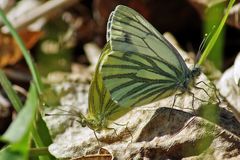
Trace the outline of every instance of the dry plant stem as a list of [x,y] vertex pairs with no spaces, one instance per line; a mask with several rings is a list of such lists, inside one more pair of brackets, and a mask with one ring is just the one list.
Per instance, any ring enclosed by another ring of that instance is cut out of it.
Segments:
[[[55,13],[61,9],[61,10],[65,8],[69,7],[77,3],[79,1],[77,0],[50,0],[52,1],[48,1],[40,6],[34,8],[30,11],[23,14],[13,22],[12,21],[14,28],[17,30],[21,30],[19,29],[24,28],[35,21],[36,20],[41,17],[45,17],[49,18],[53,13]],[[1,28],[5,31],[6,30],[8,30],[7,27],[6,27]]]

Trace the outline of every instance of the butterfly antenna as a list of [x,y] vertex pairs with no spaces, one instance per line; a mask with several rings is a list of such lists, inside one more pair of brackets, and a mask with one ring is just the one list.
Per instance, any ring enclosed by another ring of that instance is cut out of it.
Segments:
[[76,115],[76,113],[74,112],[69,111],[62,109],[58,108],[56,109],[66,113],[74,115]]
[[84,127],[88,124],[86,124],[87,118],[80,112],[76,114],[76,113],[71,112],[61,109],[57,109],[64,112],[67,112],[65,113],[60,114],[62,113],[58,114],[57,112],[56,114],[52,113],[54,114],[46,113],[43,115],[48,116],[68,116],[74,117],[78,118],[74,120],[81,124],[82,127]]
[[80,112],[79,113],[73,112],[68,111],[63,109],[57,108],[57,110],[59,110],[63,112],[65,112],[65,114],[63,114],[59,113],[61,114],[56,113],[58,114],[53,114],[45,113],[45,116],[69,116],[76,117],[80,119],[86,119],[84,115]]
[[46,113],[45,112],[44,116],[74,116],[75,118],[75,115],[69,114],[61,114],[55,113],[57,114],[52,113],[54,114]]
[[204,38],[200,45],[198,49],[197,55],[194,62],[194,67],[196,65],[202,54],[202,52],[205,46],[208,41],[209,37],[211,37],[211,36],[213,33],[216,27],[217,26],[213,25],[212,29],[208,35],[207,32],[204,36]]

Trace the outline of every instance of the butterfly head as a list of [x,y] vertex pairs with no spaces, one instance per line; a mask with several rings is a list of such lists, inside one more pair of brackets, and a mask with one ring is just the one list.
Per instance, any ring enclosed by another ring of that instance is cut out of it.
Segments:
[[190,79],[191,78],[193,79],[197,77],[201,74],[201,70],[200,67],[196,67],[196,65],[191,71],[190,77],[191,75]]
[[89,117],[85,117],[81,112],[78,118],[80,119],[76,121],[80,123],[82,127],[86,127],[86,126],[95,131],[99,130],[100,128],[101,130],[101,126],[96,119]]
[[201,72],[201,68],[199,67],[194,67],[191,71],[191,78],[193,79],[199,76],[200,76]]
[[86,124],[84,125],[87,126],[91,129],[97,132],[101,131],[102,129],[106,128],[107,125],[106,124],[104,120],[100,120],[93,118],[85,118],[87,119],[83,119],[81,122],[82,127],[85,127],[82,125]]
[[80,119],[82,120],[78,120],[76,121],[80,123],[82,127],[86,127],[87,126],[87,122],[86,119]]

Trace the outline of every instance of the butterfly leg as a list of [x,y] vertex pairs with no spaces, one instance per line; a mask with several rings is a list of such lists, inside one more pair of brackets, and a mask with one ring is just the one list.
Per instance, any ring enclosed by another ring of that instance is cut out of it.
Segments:
[[105,129],[112,130],[113,130],[116,136],[116,137],[112,139],[114,142],[117,141],[122,140],[122,137],[118,134],[117,133],[116,129],[114,128],[107,128]]
[[108,127],[105,129],[109,130],[113,130],[115,135],[116,135],[117,138],[118,136],[117,132],[115,128],[108,128]]
[[171,105],[172,110],[173,108],[175,105],[175,104],[177,97],[182,95],[186,92],[180,92],[182,93],[175,94],[172,106]]
[[194,86],[194,88],[201,90],[203,90],[208,97],[211,98],[211,97],[205,89],[200,87]]
[[199,89],[203,89],[206,94],[210,97],[209,94],[207,94],[206,90],[202,88],[195,86],[200,84],[201,84],[201,83],[214,90],[214,93],[217,99],[218,103],[218,104],[222,102],[221,101],[217,93],[217,89],[215,85],[210,86],[210,85],[203,81],[199,81],[199,83],[198,81],[194,87],[196,88],[197,87]]
[[170,109],[168,120],[170,120],[170,115],[171,117],[172,110],[175,105],[176,100],[178,96],[180,96],[184,94],[184,92],[180,92],[182,93],[175,94],[173,102],[171,107],[171,111]]
[[195,96],[193,92],[189,91],[187,92],[192,95],[193,98],[198,100],[202,102],[209,102],[207,101],[202,99]]
[[194,100],[196,99],[202,102],[209,102],[207,101],[202,99],[195,96],[193,92],[189,91],[188,92],[191,96],[192,94],[192,107],[195,114],[196,114],[194,107]]
[[210,85],[203,81],[200,81],[195,84],[198,85],[202,83],[208,87],[212,89],[215,89],[215,87],[210,86]]
[[127,126],[129,122],[128,122],[125,124],[121,124],[114,122],[115,125],[123,126],[127,127],[125,128],[128,133],[129,133],[131,137],[131,141],[132,143],[133,136],[131,132]]
[[126,131],[130,134],[131,138],[131,143],[133,139],[133,136],[131,132],[127,126],[129,122],[127,122],[126,127]]
[[188,91],[188,93],[192,95],[192,108],[195,115],[196,115],[196,112],[194,108],[194,102],[195,98],[197,99],[199,98],[195,97],[194,92],[193,94],[191,91]]
[[100,141],[98,137],[97,136],[96,131],[93,130],[94,135],[97,141],[99,146],[100,146]]

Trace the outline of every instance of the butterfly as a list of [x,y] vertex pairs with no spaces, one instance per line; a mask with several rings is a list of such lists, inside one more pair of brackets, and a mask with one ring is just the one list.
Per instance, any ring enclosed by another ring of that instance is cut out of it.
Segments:
[[132,9],[125,6],[119,5],[111,14],[108,21],[107,36],[107,43],[103,49],[97,64],[93,78],[90,85],[88,101],[88,112],[86,116],[81,113],[77,114],[78,121],[83,127],[87,126],[95,132],[93,133],[106,129],[112,129],[108,127],[110,123],[124,115],[134,107],[150,103],[173,94],[178,89],[184,92],[189,91],[191,85],[193,85],[194,80],[200,73],[200,68],[196,67],[191,70],[187,67],[184,61],[176,49],[155,29],[139,14]]
[[90,84],[88,95],[88,111],[86,115],[80,112],[74,111],[68,111],[61,109],[57,108],[62,112],[66,112],[65,113],[57,114],[52,114],[46,113],[45,116],[67,116],[76,117],[76,121],[81,124],[82,127],[87,127],[93,130],[94,135],[98,142],[99,143],[100,141],[97,136],[96,133],[97,131],[98,133],[103,130],[114,130],[115,134],[117,135],[116,129],[115,128],[111,128],[108,126],[112,123],[122,126],[126,126],[126,128],[131,136],[131,132],[130,132],[125,124],[119,124],[114,122],[115,120],[119,118],[133,108],[129,107],[121,107],[111,99],[110,93],[105,87],[100,71],[100,67],[102,64],[102,57],[104,57],[110,50],[109,43],[107,43],[102,51],[102,53],[96,66],[94,74],[92,80]]
[[196,65],[191,69],[188,68],[185,62],[179,53],[168,40],[167,40],[142,16],[134,10],[128,7],[119,4],[110,15],[107,26],[107,40],[110,47],[110,51],[102,57],[101,72],[105,87],[109,90],[112,100],[122,107],[135,107],[140,106],[154,102],[174,94],[177,90],[181,92],[175,95],[174,104],[177,96],[186,92],[192,94],[194,101],[194,94],[190,91],[192,86],[195,86],[195,80],[201,73],[201,69]]
[[[97,64],[95,70],[92,80],[90,84],[88,95],[88,111],[86,115],[80,112],[72,112],[61,109],[57,109],[63,112],[65,112],[65,114],[52,114],[46,113],[45,116],[58,116],[56,115],[63,116],[69,116],[76,117],[76,121],[81,124],[82,127],[87,127],[93,130],[94,135],[97,140],[99,145],[100,140],[98,138],[95,132],[99,132],[103,130],[114,130],[114,131],[117,136],[115,128],[110,128],[109,125],[119,118],[131,109],[130,107],[121,107],[111,99],[110,92],[105,88],[100,70],[100,66],[102,65],[102,57],[104,57],[110,50],[109,43],[107,43],[104,48]],[[123,124],[118,124],[121,125]]]

